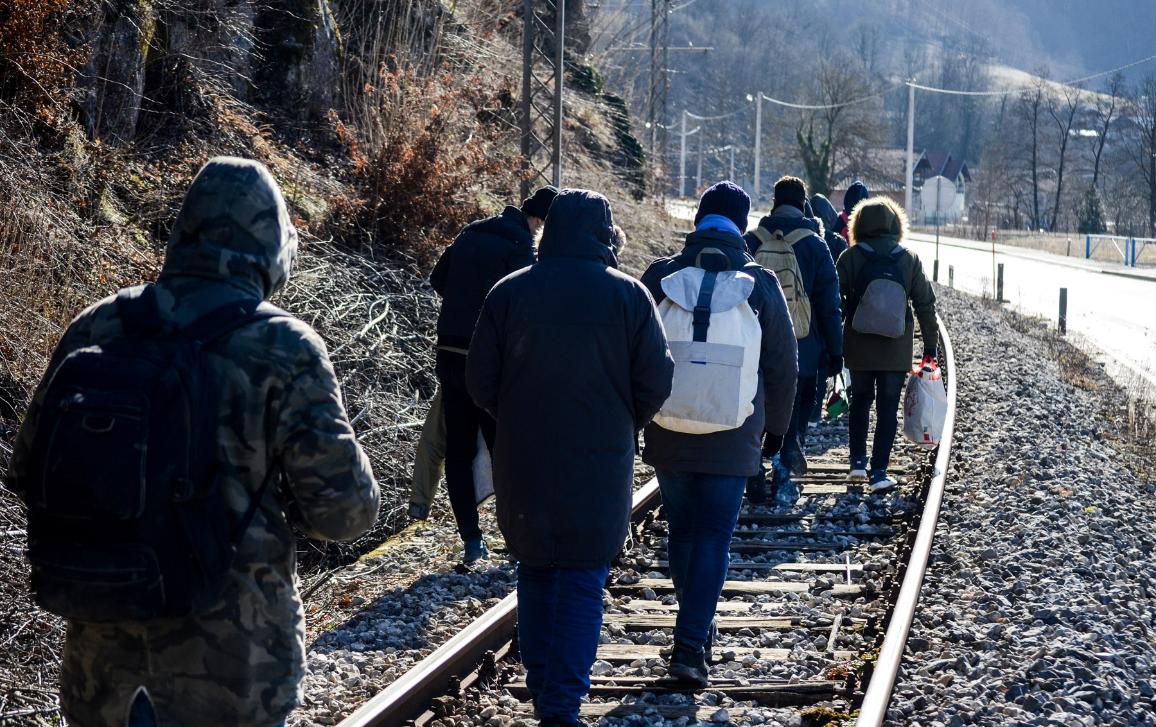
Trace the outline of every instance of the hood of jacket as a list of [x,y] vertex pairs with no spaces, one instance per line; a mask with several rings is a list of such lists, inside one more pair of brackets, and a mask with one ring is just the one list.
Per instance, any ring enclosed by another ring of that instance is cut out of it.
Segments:
[[529,227],[526,215],[517,207],[507,205],[499,215],[473,222],[466,226],[463,231],[494,235],[518,242],[532,243],[533,237]]
[[297,251],[297,236],[278,185],[264,165],[255,161],[230,157],[215,157],[202,167],[187,192],[168,241],[161,277],[188,276],[224,283],[261,299],[268,299],[287,284]]
[[811,199],[811,205],[815,213],[823,223],[827,230],[837,230],[841,226],[838,212],[827,198],[821,194],[815,194]]
[[771,215],[763,216],[758,225],[772,231],[781,229],[785,234],[804,227],[817,235],[821,235],[820,224],[817,219],[804,217],[800,211],[787,205],[783,205],[775,210]]
[[600,194],[587,190],[564,189],[555,199],[546,218],[537,256],[542,260],[557,258],[577,258],[601,261],[608,266],[616,268],[618,264],[613,248],[615,238],[610,202]]

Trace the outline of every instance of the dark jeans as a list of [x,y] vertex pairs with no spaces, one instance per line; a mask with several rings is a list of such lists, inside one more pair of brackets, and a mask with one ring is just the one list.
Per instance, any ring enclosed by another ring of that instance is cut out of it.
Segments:
[[438,350],[435,369],[441,386],[446,433],[445,475],[447,491],[461,538],[465,541],[481,537],[473,473],[473,463],[477,453],[477,440],[479,429],[492,452],[496,424],[488,413],[476,406],[466,388],[465,379],[466,355]]
[[875,402],[877,419],[869,469],[874,472],[886,472],[898,425],[898,412],[900,397],[906,376],[906,372],[882,371],[850,371],[850,398],[849,449],[852,462],[865,460],[867,456],[866,444],[871,406]]
[[519,649],[526,674],[526,681],[540,720],[554,719],[577,722],[581,701],[590,688],[590,670],[596,658],[602,622],[602,593],[609,571],[609,565],[591,569],[533,568],[519,563],[517,584]]
[[780,458],[785,464],[793,462],[795,455],[801,451],[805,440],[808,421],[815,404],[816,376],[798,377],[793,412],[785,435]]
[[730,563],[729,548],[738,517],[748,478],[664,470],[658,469],[656,473],[669,526],[668,553],[671,573],[679,603],[674,636],[677,641],[692,648],[701,648],[705,644]]
[[815,382],[815,398],[814,407],[808,421],[819,423],[822,419],[827,397],[827,378],[817,376]]

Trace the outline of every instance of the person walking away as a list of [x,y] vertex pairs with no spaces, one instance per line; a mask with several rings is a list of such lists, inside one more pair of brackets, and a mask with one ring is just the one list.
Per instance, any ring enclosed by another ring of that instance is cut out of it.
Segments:
[[857,205],[871,196],[868,188],[863,182],[856,180],[850,185],[844,195],[843,208],[839,215],[840,223],[836,230],[845,240],[850,240],[849,221],[854,210]]
[[432,504],[435,499],[438,485],[443,475],[446,449],[446,431],[441,391],[439,387],[431,402],[415,451],[415,458],[411,483],[411,492],[408,510],[409,517],[414,520],[424,520],[428,518]]
[[807,470],[807,462],[803,452],[806,427],[815,400],[816,378],[832,376],[843,369],[843,350],[838,282],[834,264],[826,244],[819,235],[819,223],[804,216],[804,206],[807,198],[805,185],[799,178],[786,176],[775,183],[772,213],[761,219],[757,228],[746,236],[748,247],[757,262],[776,273],[786,298],[798,344],[798,380],[794,408],[775,470],[776,497],[781,504],[793,503],[797,496],[788,474],[803,475]]
[[751,203],[744,190],[730,182],[719,182],[703,193],[695,218],[695,227],[678,255],[653,262],[641,279],[658,302],[676,362],[674,392],[645,433],[644,461],[655,468],[669,525],[668,546],[670,567],[679,604],[669,674],[701,688],[708,684],[707,653],[712,642],[715,607],[727,576],[730,543],[748,480],[760,472],[763,455],[772,456],[781,446],[793,405],[797,375],[796,342],[784,296],[773,274],[752,260],[742,237]]
[[604,196],[586,190],[562,190],[546,218],[537,263],[502,280],[486,299],[468,357],[467,383],[476,403],[496,418],[494,469],[498,523],[518,567],[518,639],[527,682],[542,726],[576,725],[598,645],[602,618],[602,591],[611,562],[627,538],[631,504],[636,433],[652,418],[671,391],[673,362],[651,297],[638,281],[618,271],[613,251],[612,210]]
[[[837,261],[840,256],[847,246],[846,239],[835,230],[843,227],[843,223],[838,213],[828,199],[823,194],[813,194],[810,200],[810,206],[820,223],[821,235],[826,243],[831,254],[832,260]],[[809,427],[815,427],[820,423],[827,400],[827,377],[816,376],[816,396],[814,408],[810,418]]]
[[[886,473],[897,428],[897,416],[902,386],[912,366],[914,318],[918,318],[923,344],[923,361],[935,360],[938,338],[934,292],[917,257],[901,246],[909,226],[903,209],[888,197],[873,197],[860,204],[852,216],[850,246],[838,261],[840,288],[845,313],[844,330],[848,367],[850,371],[850,473],[853,478],[867,479],[872,492],[886,490],[898,484]],[[870,462],[867,458],[866,440],[872,402],[876,408],[876,424]]]
[[472,223],[464,229],[442,255],[430,276],[431,285],[443,298],[437,325],[436,373],[440,384],[446,431],[445,478],[451,506],[463,544],[463,560],[467,565],[489,555],[479,523],[472,465],[477,454],[479,429],[489,447],[493,448],[494,424],[490,416],[476,406],[467,391],[465,381],[466,358],[477,319],[487,294],[496,283],[508,274],[532,264],[534,260],[533,240],[544,219],[557,192],[553,187],[543,187],[523,202],[520,208],[507,206],[500,215]]
[[173,227],[159,281],[106,298],[81,313],[67,328],[34,395],[17,438],[7,483],[29,505],[28,548],[34,596],[42,607],[65,617],[67,625],[60,677],[61,711],[73,725],[280,725],[296,704],[304,667],[304,613],[294,577],[295,539],[287,518],[292,511],[313,538],[348,540],[363,534],[376,520],[380,490],[351,427],[324,343],[307,324],[263,302],[285,285],[296,253],[296,236],[280,191],[265,166],[253,161],[218,156],[199,170]]

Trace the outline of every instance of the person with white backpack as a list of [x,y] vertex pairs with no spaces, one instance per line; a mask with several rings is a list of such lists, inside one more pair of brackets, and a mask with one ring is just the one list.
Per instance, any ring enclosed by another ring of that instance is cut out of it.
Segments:
[[[902,246],[909,225],[903,209],[888,197],[872,197],[857,205],[850,219],[850,246],[839,258],[838,271],[843,308],[847,366],[851,376],[849,432],[850,476],[868,480],[871,491],[885,491],[898,483],[886,473],[897,428],[900,397],[907,372],[913,368],[914,319],[918,318],[923,344],[923,363],[935,360],[938,341],[935,295],[918,258]],[[870,461],[866,445],[871,405],[875,402],[877,419]]]
[[701,688],[708,684],[708,660],[716,605],[729,567],[729,548],[748,479],[760,471],[763,453],[772,457],[782,444],[793,406],[797,376],[797,348],[783,292],[773,274],[753,261],[742,238],[751,201],[739,186],[722,181],[704,192],[695,219],[696,226],[678,255],[654,261],[641,278],[657,303],[675,363],[673,391],[645,433],[644,461],[655,468],[669,525],[668,547],[670,567],[679,604],[669,675]]
[[843,366],[843,347],[838,280],[829,248],[821,236],[819,223],[805,214],[807,191],[803,180],[785,175],[774,186],[774,205],[771,214],[762,218],[757,228],[745,236],[749,250],[759,264],[775,273],[785,294],[798,345],[798,384],[793,413],[775,469],[774,486],[776,503],[793,506],[798,492],[789,479],[789,474],[804,475],[807,471],[807,462],[802,449],[810,414],[815,403],[816,379],[839,375]]

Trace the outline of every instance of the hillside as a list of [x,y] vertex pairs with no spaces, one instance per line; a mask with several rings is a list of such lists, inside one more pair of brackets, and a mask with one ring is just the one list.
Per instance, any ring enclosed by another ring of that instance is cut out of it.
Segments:
[[[434,388],[432,330],[438,303],[424,279],[438,254],[462,225],[516,198],[519,164],[516,110],[521,74],[519,1],[306,0],[209,0],[194,7],[176,0],[142,0],[112,5],[91,0],[12,0],[0,17],[0,215],[0,469],[29,396],[66,324],[85,306],[130,284],[156,277],[169,227],[195,171],[212,155],[229,154],[257,158],[270,167],[284,192],[303,242],[295,276],[277,302],[313,325],[328,343],[356,429],[383,488],[383,507],[375,532],[348,547],[301,542],[300,561],[306,573],[350,558],[372,546],[403,522],[413,447]],[[0,642],[0,723],[55,718],[54,679],[61,624],[34,609],[26,598],[22,508],[12,494],[0,489]],[[572,89],[564,133],[568,186],[590,186],[608,195],[629,238],[640,240],[657,235],[667,224],[654,203],[638,201],[637,160],[628,166],[631,122],[621,103],[590,84]],[[567,59],[587,77],[597,77],[576,48]]]

